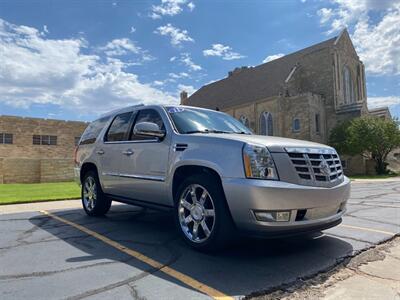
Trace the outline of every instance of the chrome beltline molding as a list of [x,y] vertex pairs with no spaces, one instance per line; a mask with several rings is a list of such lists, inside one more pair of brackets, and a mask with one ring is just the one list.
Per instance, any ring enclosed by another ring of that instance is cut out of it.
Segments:
[[117,173],[111,172],[103,172],[102,175],[105,176],[113,176],[117,177],[130,178],[146,180],[158,181],[162,182],[165,181],[165,177],[163,176],[142,175],[132,174]]

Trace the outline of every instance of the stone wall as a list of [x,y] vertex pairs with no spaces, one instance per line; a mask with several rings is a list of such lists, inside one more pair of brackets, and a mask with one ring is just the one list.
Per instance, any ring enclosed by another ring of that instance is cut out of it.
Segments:
[[[33,118],[24,118],[12,116],[0,116],[0,132],[13,134],[13,144],[10,145],[0,144],[0,157],[13,158],[72,158],[75,145],[75,138],[80,137],[88,124],[84,122],[67,121]],[[57,136],[57,145],[50,146],[42,145],[33,145],[33,135],[50,135]]]
[[[60,181],[67,181],[73,179],[73,156],[75,145],[75,139],[81,136],[87,125],[85,122],[81,122],[32,118],[24,118],[12,116],[0,116],[0,133],[9,133],[13,135],[13,144],[0,144],[0,183],[30,183]],[[57,136],[57,145],[33,145],[33,135],[48,135]]]
[[3,183],[36,183],[40,182],[40,159],[18,158],[3,158]]
[[40,163],[40,182],[59,182],[73,180],[74,176],[73,168],[74,164],[72,159],[42,159]]
[[353,156],[345,155],[340,155],[342,162],[345,161],[345,165],[343,165],[344,173],[349,176],[354,175],[365,175],[367,167],[365,158],[360,155]]
[[0,184],[15,183],[29,183],[52,182],[56,182],[69,181],[73,180],[74,175],[73,172],[73,161],[69,159],[41,159],[19,158],[0,158]]

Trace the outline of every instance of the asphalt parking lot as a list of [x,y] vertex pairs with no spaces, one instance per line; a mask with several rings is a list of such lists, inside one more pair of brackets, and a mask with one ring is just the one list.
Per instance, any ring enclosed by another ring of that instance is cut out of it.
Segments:
[[79,209],[50,210],[48,214],[41,212],[1,213],[0,221],[0,299],[181,299],[238,298],[293,282],[301,278],[307,278],[329,269],[345,259],[386,240],[400,233],[400,181],[390,181],[380,182],[354,182],[347,212],[342,225],[324,232],[303,237],[268,240],[243,239],[237,244],[217,255],[206,255],[189,249],[179,238],[175,230],[172,217],[167,213],[143,210],[125,205],[114,205],[106,218],[89,218]]

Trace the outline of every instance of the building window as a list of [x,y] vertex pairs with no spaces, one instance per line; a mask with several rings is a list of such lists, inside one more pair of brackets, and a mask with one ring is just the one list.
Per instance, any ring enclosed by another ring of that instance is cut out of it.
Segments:
[[273,121],[272,114],[269,112],[263,112],[260,117],[260,133],[261,135],[265,135],[272,136],[273,134]]
[[57,145],[57,136],[45,135],[33,135],[33,145]]
[[248,128],[249,128],[249,121],[247,117],[243,115],[241,115],[239,119],[239,120],[242,124]]
[[350,70],[346,65],[343,70],[343,87],[344,103],[347,104],[353,103],[355,99],[354,90],[352,75]]
[[13,134],[7,133],[0,133],[0,144],[13,144]]
[[301,128],[300,121],[300,119],[296,118],[293,121],[292,128],[293,132],[299,132]]
[[79,143],[81,137],[75,137],[74,140],[75,145],[76,147]]
[[320,116],[319,114],[315,114],[315,129],[316,133],[320,133]]

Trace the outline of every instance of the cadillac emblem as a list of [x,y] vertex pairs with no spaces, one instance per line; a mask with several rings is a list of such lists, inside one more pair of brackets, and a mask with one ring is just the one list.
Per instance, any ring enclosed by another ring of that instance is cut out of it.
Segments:
[[319,164],[320,171],[323,175],[328,176],[330,173],[330,167],[326,161],[326,160],[323,159],[320,164],[320,166]]

